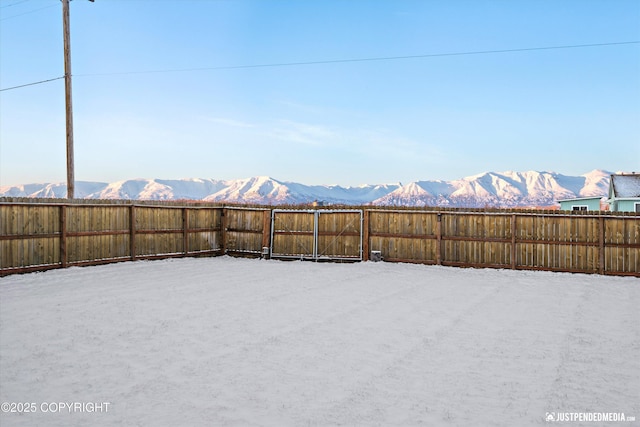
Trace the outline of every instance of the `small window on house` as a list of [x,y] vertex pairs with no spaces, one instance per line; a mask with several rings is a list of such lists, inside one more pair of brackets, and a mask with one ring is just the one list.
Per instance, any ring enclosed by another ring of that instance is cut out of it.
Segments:
[[572,205],[572,210],[575,211],[586,211],[588,210],[588,206],[584,205],[574,205],[573,207]]
[[636,213],[640,213],[640,203],[635,203],[635,211]]

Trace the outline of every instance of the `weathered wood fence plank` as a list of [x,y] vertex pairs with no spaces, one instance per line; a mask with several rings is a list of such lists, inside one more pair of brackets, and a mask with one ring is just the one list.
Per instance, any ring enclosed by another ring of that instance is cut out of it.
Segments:
[[[344,257],[360,256],[367,261],[370,251],[381,251],[384,260],[458,266],[542,270],[640,276],[640,216],[632,214],[604,213],[578,213],[505,210],[415,209],[361,208],[362,213],[321,211],[315,225],[314,210],[289,212],[271,207],[258,208],[207,204],[135,203],[111,203],[104,201],[2,201],[0,205],[0,275],[13,273],[143,258],[230,254],[261,256],[263,247],[271,247],[274,252],[296,256],[311,254]],[[314,248],[314,234],[318,239]]]

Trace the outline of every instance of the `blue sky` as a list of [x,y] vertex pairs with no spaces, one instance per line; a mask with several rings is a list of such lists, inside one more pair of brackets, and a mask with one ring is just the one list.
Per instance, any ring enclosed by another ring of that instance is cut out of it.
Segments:
[[[490,0],[253,0],[75,0],[71,2],[71,24],[76,180],[109,182],[134,178],[200,178],[233,179],[261,175],[308,184],[340,184],[389,183],[433,179],[455,179],[487,171],[554,171],[565,174],[582,174],[591,170],[640,171],[640,43],[606,46],[299,65],[237,68],[233,67],[380,58],[640,41],[640,2],[636,0]],[[0,185],[66,181],[64,80],[0,92]],[[0,0],[0,89],[63,76],[61,4],[59,0]]]

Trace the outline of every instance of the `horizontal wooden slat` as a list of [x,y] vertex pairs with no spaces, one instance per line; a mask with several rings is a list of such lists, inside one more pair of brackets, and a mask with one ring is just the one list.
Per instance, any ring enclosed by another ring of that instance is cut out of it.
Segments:
[[[361,245],[366,251],[381,250],[384,260],[391,261],[471,267],[484,267],[627,275],[640,277],[640,215],[629,213],[556,213],[551,211],[440,208],[408,209],[376,207],[353,209],[286,210],[269,207],[222,206],[200,202],[195,205],[171,202],[47,201],[4,199],[0,201],[0,275],[77,265],[90,265],[131,259],[218,255],[224,253],[262,255],[262,247],[273,245],[274,252],[293,257],[307,256],[317,250],[316,257],[355,258]],[[363,229],[361,210],[365,212],[366,224]],[[316,227],[314,231],[314,212],[319,212]],[[316,250],[313,241],[314,234],[318,240]],[[275,213],[272,232],[270,220]],[[362,231],[366,240],[359,240]]]

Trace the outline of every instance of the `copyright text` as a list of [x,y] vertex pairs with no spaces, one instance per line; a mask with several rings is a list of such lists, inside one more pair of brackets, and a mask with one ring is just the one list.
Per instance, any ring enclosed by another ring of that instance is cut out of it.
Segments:
[[43,402],[39,403],[35,402],[4,402],[0,404],[0,409],[2,413],[35,413],[39,412],[44,413],[106,413],[109,411],[111,402]]

